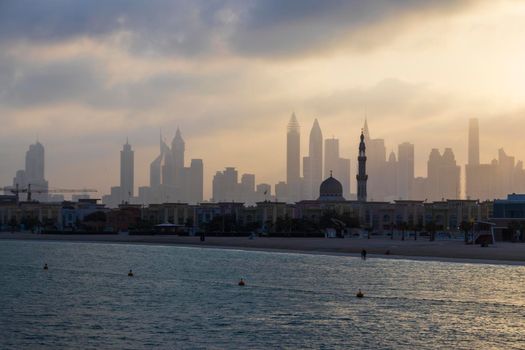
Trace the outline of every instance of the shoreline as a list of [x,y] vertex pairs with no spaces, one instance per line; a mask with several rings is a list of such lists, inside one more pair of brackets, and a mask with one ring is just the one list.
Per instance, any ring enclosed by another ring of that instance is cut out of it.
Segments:
[[[485,248],[475,245],[466,245],[461,241],[438,241],[430,242],[426,240],[407,240],[403,241],[377,238],[368,239],[306,238],[277,238],[257,237],[251,240],[246,237],[220,237],[208,236],[203,243],[196,237],[161,235],[150,236],[108,235],[42,234],[20,233],[0,233],[0,240],[53,241],[97,243],[136,244],[169,246],[173,245],[198,248],[207,248],[270,252],[359,257],[362,249],[367,250],[367,257],[373,258],[411,260],[418,261],[432,261],[516,265],[525,265],[525,244],[519,243],[499,242],[495,245]],[[390,254],[384,254],[389,249]]]

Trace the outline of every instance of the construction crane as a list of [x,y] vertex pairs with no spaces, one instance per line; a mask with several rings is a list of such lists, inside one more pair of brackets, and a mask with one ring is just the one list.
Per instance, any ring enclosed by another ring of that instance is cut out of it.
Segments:
[[15,187],[9,186],[3,187],[3,192],[5,193],[9,192],[15,194],[18,202],[20,193],[27,193],[27,201],[32,201],[32,193],[93,193],[98,191],[94,189],[32,189],[30,184],[27,185],[27,188],[19,188],[18,183]]

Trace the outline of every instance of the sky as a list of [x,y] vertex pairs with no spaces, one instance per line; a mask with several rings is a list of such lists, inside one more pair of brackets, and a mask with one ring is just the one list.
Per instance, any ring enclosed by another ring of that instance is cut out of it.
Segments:
[[426,176],[426,162],[431,148],[452,147],[459,165],[466,163],[468,118],[477,117],[480,123],[481,161],[487,162],[496,157],[499,147],[519,159],[525,159],[525,2],[506,0],[397,0],[325,0],[209,0],[205,1],[127,0],[90,1],[86,0],[0,0],[0,185],[11,185],[15,171],[24,167],[24,153],[37,138],[46,148],[46,177],[53,188],[97,188],[103,194],[119,182],[119,153],[127,137],[135,151],[136,187],[149,184],[149,164],[159,153],[159,129],[169,143],[179,126],[186,143],[186,158],[203,158],[205,169],[205,198],[210,198],[212,175],[227,166],[237,167],[240,173],[256,173],[256,182],[274,184],[285,178],[286,123],[295,111],[302,130],[302,153],[306,156],[310,127],[317,117],[325,137],[339,137],[342,157],[350,158],[354,177],[359,135],[366,114],[372,138],[384,138],[389,152],[405,141],[415,144],[417,176]]

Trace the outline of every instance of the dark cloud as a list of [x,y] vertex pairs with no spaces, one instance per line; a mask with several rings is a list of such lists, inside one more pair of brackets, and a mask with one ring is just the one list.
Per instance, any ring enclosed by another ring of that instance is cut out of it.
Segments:
[[5,106],[19,106],[28,107],[36,105],[46,105],[63,102],[80,101],[99,90],[104,82],[104,71],[91,60],[86,57],[59,62],[54,62],[42,65],[32,65],[10,61],[0,65],[0,74],[3,78],[0,88],[0,102]]
[[217,72],[163,71],[137,79],[126,80],[115,83],[110,81],[112,77],[103,62],[89,56],[80,56],[64,60],[45,61],[45,62],[17,60],[12,57],[0,54],[0,106],[19,108],[26,108],[64,103],[78,104],[97,109],[114,109],[143,110],[153,108],[169,99],[182,98],[188,95],[198,95],[204,98],[208,95],[225,94],[227,90],[234,87],[240,81],[247,79],[241,69],[236,69],[236,74],[232,74],[231,69]]
[[214,27],[221,24],[214,20],[213,13],[219,10],[217,2],[154,0],[150,1],[128,0],[95,1],[85,0],[55,0],[45,1],[19,0],[2,0],[0,4],[0,42],[5,43],[16,41],[25,41],[42,43],[57,42],[82,37],[102,38],[117,32],[128,32],[132,34],[132,40],[129,44],[129,49],[138,53],[169,53],[192,54],[209,51],[211,45],[211,39]]
[[[243,17],[231,40],[236,50],[246,55],[267,56],[282,56],[315,52],[319,50],[339,46],[345,46],[361,48],[377,46],[389,41],[407,24],[403,22],[408,15],[418,16],[424,21],[429,14],[436,14],[459,9],[473,2],[469,0],[406,0],[392,1],[388,0],[366,1],[357,0],[353,1],[338,0],[318,1],[313,0],[291,1],[267,0],[254,3],[247,15]],[[387,31],[379,30],[386,22],[390,25]]]
[[[44,43],[62,41],[78,37],[102,38],[117,32],[129,32],[132,39],[126,43],[126,48],[137,54],[169,54],[192,55],[211,53],[220,44],[240,54],[247,55],[272,56],[301,54],[340,44],[356,33],[362,35],[385,22],[400,22],[395,27],[402,27],[403,18],[407,15],[425,16],[429,13],[439,13],[450,10],[455,10],[473,2],[472,0],[379,0],[375,1],[349,0],[329,0],[325,1],[307,0],[217,0],[213,1],[195,0],[151,0],[147,1],[131,0],[92,1],[86,0],[54,0],[44,1],[22,0],[2,0],[0,4],[0,43],[23,41]],[[389,30],[387,34],[382,33],[381,38],[361,37],[358,41],[372,41],[376,44],[389,40],[397,30]]]

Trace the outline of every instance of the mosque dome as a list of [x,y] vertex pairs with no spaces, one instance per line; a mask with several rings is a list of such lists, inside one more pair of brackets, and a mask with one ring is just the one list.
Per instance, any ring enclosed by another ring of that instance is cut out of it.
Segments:
[[334,201],[345,200],[343,196],[343,188],[341,184],[338,180],[331,176],[323,181],[320,186],[320,195],[319,200],[329,200]]

